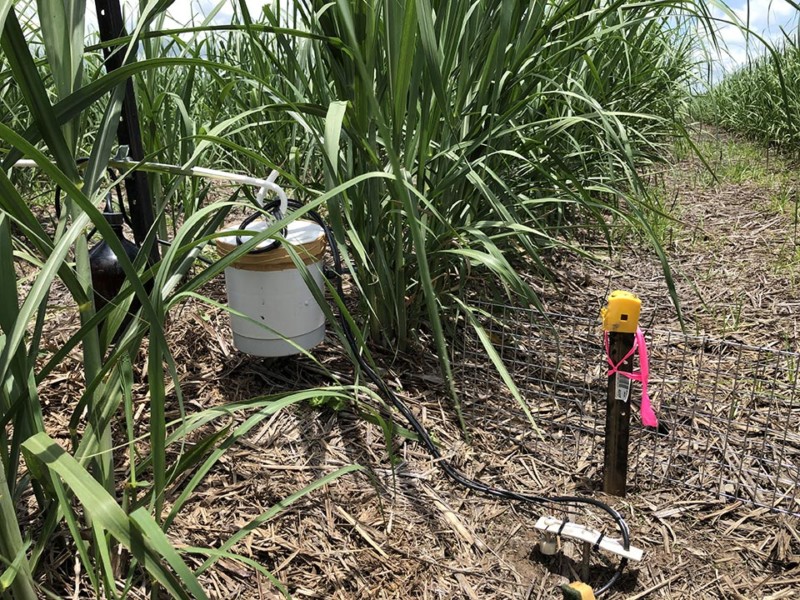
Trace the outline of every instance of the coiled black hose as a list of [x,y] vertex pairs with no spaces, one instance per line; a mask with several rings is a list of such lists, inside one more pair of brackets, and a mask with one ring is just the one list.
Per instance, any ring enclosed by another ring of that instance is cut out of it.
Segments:
[[[541,496],[521,493],[491,486],[478,480],[467,477],[445,459],[425,428],[411,411],[367,362],[362,355],[349,322],[344,316],[340,308],[337,315],[348,345],[363,371],[380,392],[404,417],[418,436],[421,443],[448,477],[461,486],[482,494],[502,499],[540,505],[553,504],[582,504],[596,508],[608,514],[621,532],[623,549],[630,549],[630,534],[627,524],[619,512],[604,502],[592,498],[576,496]],[[334,266],[336,290],[340,297],[344,297],[342,278],[343,272],[340,254],[335,240],[327,224],[316,211],[308,211],[305,215],[321,227],[329,245]],[[618,580],[627,564],[627,558],[623,557],[609,580],[596,591],[597,596],[607,592]],[[276,212],[280,204],[276,201],[265,205],[264,210],[274,217],[281,217]],[[263,213],[255,213],[246,218],[240,228],[244,229]],[[257,251],[262,252],[277,248],[280,243],[276,241]],[[295,210],[302,208],[302,204],[290,199],[288,207]],[[237,243],[242,244],[241,239],[237,236]],[[281,235],[287,235],[285,229]]]
[[[275,239],[270,239],[266,245],[256,247],[248,252],[252,254],[258,254],[270,251],[280,246],[280,242]],[[275,221],[281,220],[280,207],[279,202],[273,202],[266,205],[264,209]],[[244,230],[258,218],[263,216],[264,213],[256,212],[244,219],[239,228]],[[237,245],[241,245],[243,241],[240,235],[236,235],[236,239]],[[285,227],[282,231],[282,237],[287,233]],[[295,207],[300,206],[300,204],[293,201]],[[318,218],[320,216],[315,213]],[[332,242],[328,240],[329,244]]]

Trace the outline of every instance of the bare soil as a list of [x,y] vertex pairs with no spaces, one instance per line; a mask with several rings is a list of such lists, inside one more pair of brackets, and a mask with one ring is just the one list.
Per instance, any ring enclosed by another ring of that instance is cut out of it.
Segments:
[[[250,521],[297,490],[343,466],[358,462],[365,470],[341,478],[290,505],[237,544],[233,550],[266,567],[295,598],[368,599],[535,599],[560,598],[556,585],[578,578],[580,554],[566,547],[566,556],[546,557],[538,551],[539,536],[533,525],[539,513],[525,507],[480,496],[450,482],[418,444],[396,435],[389,452],[380,428],[357,417],[352,406],[342,410],[299,404],[267,418],[226,452],[167,532],[176,545],[217,547]],[[645,551],[645,560],[630,567],[608,598],[633,600],[643,598],[800,598],[800,538],[797,519],[739,503],[727,503],[680,489],[659,489],[621,499],[602,497],[596,481],[543,479],[535,470],[536,461],[548,461],[548,456],[533,457],[533,471],[510,468],[512,454],[519,451],[492,422],[472,425],[478,432],[466,441],[442,385],[436,360],[421,350],[413,356],[379,356],[387,379],[436,437],[448,457],[468,475],[534,494],[588,494],[613,504],[629,522],[634,544]],[[688,329],[756,344],[797,348],[800,262],[794,229],[794,209],[782,212],[776,207],[775,190],[766,181],[709,184],[697,158],[681,160],[652,180],[663,187],[675,217],[661,232]],[[169,332],[188,412],[277,392],[331,384],[330,378],[309,359],[295,358],[269,362],[238,353],[231,345],[226,314],[191,300],[174,315]],[[556,284],[531,279],[550,311],[594,317],[610,289],[626,288],[640,295],[646,308],[643,321],[678,327],[678,314],[670,300],[661,264],[653,250],[632,231],[614,233],[615,248],[608,254],[598,243],[595,262],[564,251],[552,255]],[[213,598],[281,598],[267,578],[244,564],[223,558],[200,580]],[[83,383],[80,372],[66,370],[52,376],[42,394],[51,435],[64,437],[66,408],[74,404]],[[73,570],[76,559],[70,547],[55,545],[42,583],[68,597],[86,597],[87,589]],[[314,351],[317,359],[343,383],[354,383],[352,366],[334,339]],[[48,322],[45,352],[56,350],[75,322],[72,307],[56,308]],[[145,425],[147,402],[145,381],[137,380],[133,391],[139,417]],[[221,280],[204,290],[213,298],[225,299]],[[502,385],[487,360],[485,375]],[[593,569],[594,581],[601,581],[610,571]],[[177,404],[167,406],[171,417],[179,417]],[[167,500],[169,506],[181,491],[177,487]],[[145,597],[145,589],[134,589],[132,597]],[[198,566],[203,559],[188,555],[189,562]],[[771,169],[787,168],[773,159]]]

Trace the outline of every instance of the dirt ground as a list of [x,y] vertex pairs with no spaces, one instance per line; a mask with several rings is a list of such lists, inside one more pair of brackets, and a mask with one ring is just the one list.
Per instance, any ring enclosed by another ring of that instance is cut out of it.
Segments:
[[[167,532],[178,545],[217,547],[262,512],[311,482],[343,466],[358,462],[365,470],[341,478],[290,505],[237,544],[233,549],[268,569],[295,598],[367,599],[544,599],[561,597],[555,586],[578,577],[580,553],[568,546],[564,556],[548,557],[539,553],[535,518],[548,512],[483,497],[450,483],[418,444],[396,436],[390,457],[380,428],[357,417],[350,408],[339,410],[303,404],[284,410],[264,420],[225,454]],[[629,522],[633,544],[645,551],[645,561],[630,566],[607,598],[635,600],[642,598],[800,598],[800,541],[797,518],[674,488],[653,490],[619,499],[602,497],[596,482],[542,479],[535,468],[549,457],[532,456],[530,471],[509,467],[518,448],[486,421],[467,443],[442,388],[436,362],[422,357],[381,357],[387,379],[436,437],[447,456],[468,475],[532,494],[588,494],[613,504]],[[705,133],[699,138],[723,180],[714,184],[696,158],[685,158],[650,179],[674,220],[662,219],[658,231],[670,262],[687,329],[758,345],[776,344],[795,350],[800,306],[800,259],[795,228],[796,188],[787,165],[761,154],[755,167],[752,148],[743,154],[727,136]],[[229,341],[227,315],[191,301],[174,317],[169,334],[189,411],[265,394],[327,384],[331,380],[309,360],[295,358],[269,362],[237,353]],[[624,288],[639,294],[645,306],[643,322],[679,327],[658,257],[646,244],[630,233],[613,236],[616,246],[611,256],[598,244],[594,263],[562,251],[551,257],[557,280],[551,285],[532,280],[550,311],[595,316],[609,289]],[[201,579],[212,598],[281,598],[265,576],[242,564],[224,558]],[[55,376],[42,395],[50,428],[62,427],[58,406],[79,388],[79,374],[66,372]],[[69,596],[76,595],[70,554],[56,548],[45,583]],[[334,339],[314,351],[317,359],[343,383],[353,383],[352,367]],[[67,330],[67,313],[48,322],[48,345],[55,349]],[[133,394],[142,412],[147,404],[143,383],[137,383]],[[595,581],[606,579],[610,571],[596,566],[590,573]],[[220,299],[225,298],[221,281],[206,292]],[[485,376],[501,384],[487,360]]]

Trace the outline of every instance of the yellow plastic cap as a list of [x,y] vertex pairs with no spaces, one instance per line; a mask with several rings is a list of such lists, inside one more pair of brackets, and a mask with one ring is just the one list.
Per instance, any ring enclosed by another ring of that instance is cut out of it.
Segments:
[[570,584],[565,584],[560,587],[563,595],[564,600],[596,600],[592,588],[583,582],[574,582]]
[[641,308],[641,300],[635,295],[629,292],[617,290],[611,293],[608,298],[608,305],[601,310],[604,331],[612,332],[635,333],[638,326],[639,317]]

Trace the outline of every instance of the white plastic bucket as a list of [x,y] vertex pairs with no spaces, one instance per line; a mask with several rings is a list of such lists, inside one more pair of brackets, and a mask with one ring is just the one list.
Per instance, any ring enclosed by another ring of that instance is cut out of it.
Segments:
[[[296,354],[302,349],[309,349],[322,342],[325,332],[325,318],[323,312],[289,254],[282,246],[266,252],[246,254],[225,269],[228,303],[232,309],[250,318],[245,318],[231,313],[231,323],[235,347],[241,351],[255,356],[274,357]],[[293,247],[305,264],[318,289],[323,290],[322,259],[325,249],[324,231],[314,222],[299,220],[288,224],[285,238]],[[223,257],[237,247],[236,235],[217,238],[217,249]],[[265,223],[257,222],[247,228],[254,230],[263,230]]]

